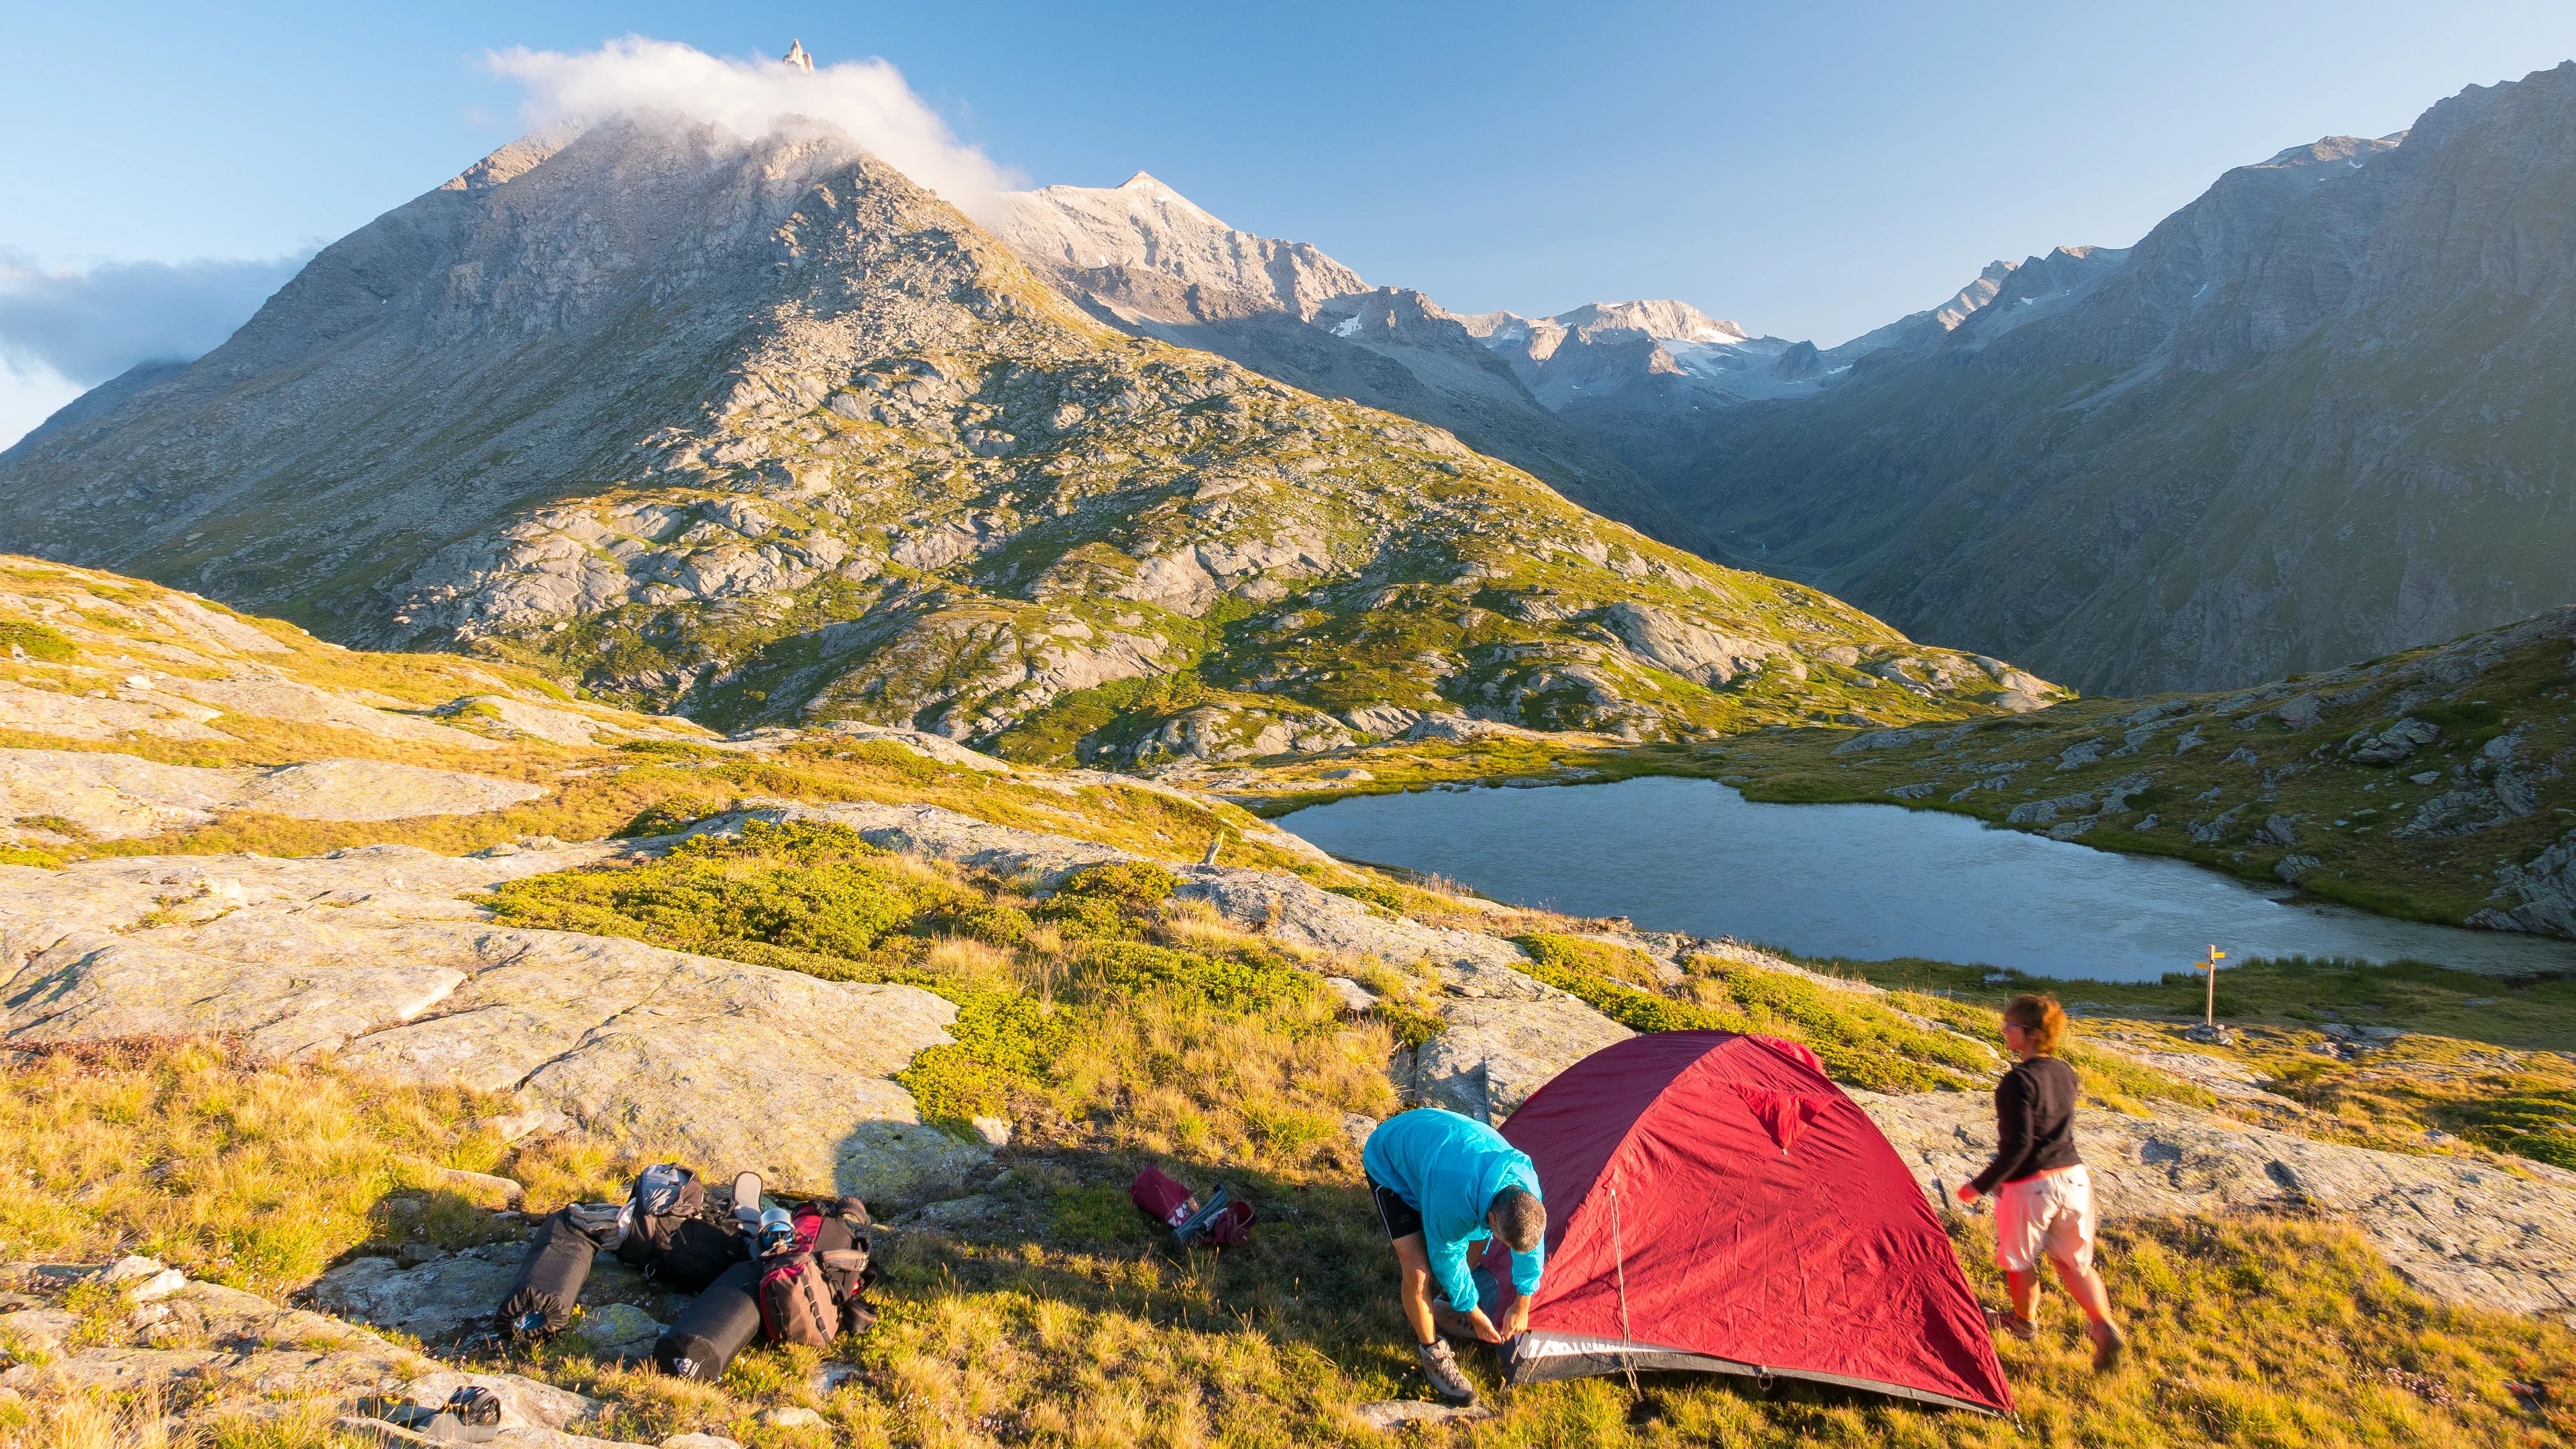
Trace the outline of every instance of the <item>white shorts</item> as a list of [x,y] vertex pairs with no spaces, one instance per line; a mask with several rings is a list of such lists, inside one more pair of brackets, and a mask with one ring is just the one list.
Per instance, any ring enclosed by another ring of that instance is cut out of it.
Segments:
[[2032,1272],[2043,1255],[2083,1273],[2092,1267],[2097,1216],[2087,1168],[2081,1164],[1998,1185],[1995,1196],[1998,1265],[2010,1272]]

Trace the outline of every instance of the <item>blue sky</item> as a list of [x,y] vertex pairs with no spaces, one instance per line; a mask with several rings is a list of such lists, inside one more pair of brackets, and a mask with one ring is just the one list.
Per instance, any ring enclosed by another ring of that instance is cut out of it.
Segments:
[[[2576,5],[2557,3],[2279,3],[2100,5],[1313,3],[1297,7],[953,3],[78,6],[0,1],[0,286],[114,263],[270,260],[338,236],[441,180],[515,133],[519,93],[481,64],[501,46],[580,51],[633,32],[729,55],[776,54],[796,35],[824,61],[883,55],[965,140],[1032,181],[1108,185],[1143,167],[1238,227],[1315,242],[1374,281],[1412,285],[1458,310],[1556,311],[1591,300],[1672,295],[1758,330],[1830,343],[1938,299],[1990,260],[2073,242],[2126,244],[2230,167],[2327,133],[2386,134],[2461,86],[2509,79],[2576,55]],[[152,307],[202,276],[209,290],[178,346],[201,346],[211,317],[266,284],[256,266],[152,272]],[[19,352],[0,371],[0,443],[75,389]],[[90,360],[121,348],[114,278],[98,279]],[[55,311],[50,326],[88,327],[88,313]]]

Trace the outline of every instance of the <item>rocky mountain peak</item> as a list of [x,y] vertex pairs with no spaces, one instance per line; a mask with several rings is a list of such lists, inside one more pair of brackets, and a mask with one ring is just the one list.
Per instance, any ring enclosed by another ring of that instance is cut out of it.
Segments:
[[790,47],[782,59],[782,63],[786,68],[811,74],[815,68],[812,57],[801,44],[801,40],[792,39]]
[[1666,298],[1635,301],[1587,304],[1548,319],[1570,332],[1587,335],[1620,330],[1638,332],[1657,339],[1693,342],[1733,343],[1748,340],[1750,334],[1733,321],[1711,318],[1688,304]]
[[1227,224],[1142,170],[1114,188],[1051,186],[1004,196],[996,234],[1068,293],[1090,299],[1117,315],[1177,323],[1275,309],[1305,320],[1328,298],[1369,290],[1358,274],[1309,244],[1255,236]]

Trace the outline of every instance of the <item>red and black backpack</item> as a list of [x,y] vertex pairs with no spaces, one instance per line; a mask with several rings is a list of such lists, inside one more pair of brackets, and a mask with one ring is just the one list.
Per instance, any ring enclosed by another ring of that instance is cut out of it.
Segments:
[[829,1346],[845,1329],[863,1331],[877,1320],[865,1302],[865,1290],[878,1276],[870,1260],[864,1231],[869,1221],[864,1206],[852,1197],[834,1203],[808,1202],[793,1209],[794,1237],[759,1259],[761,1270],[756,1292],[764,1333],[771,1343]]

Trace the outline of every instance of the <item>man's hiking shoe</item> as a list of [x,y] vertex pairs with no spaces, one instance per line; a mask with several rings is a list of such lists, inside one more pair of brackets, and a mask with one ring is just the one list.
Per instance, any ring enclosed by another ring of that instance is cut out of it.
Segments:
[[2020,1341],[2029,1342],[2035,1339],[2036,1329],[2033,1323],[2008,1310],[1997,1310],[1989,1308],[1984,1310],[1984,1317],[1990,1332],[2005,1333]]
[[1434,1392],[1446,1402],[1459,1407],[1473,1406],[1477,1398],[1477,1391],[1461,1370],[1449,1345],[1445,1340],[1435,1340],[1432,1344],[1418,1346],[1422,1368]]
[[2117,1367],[2124,1353],[2126,1345],[2125,1336],[2116,1325],[2106,1320],[2088,1326],[2094,1344],[2093,1367],[2097,1373],[2109,1373]]

